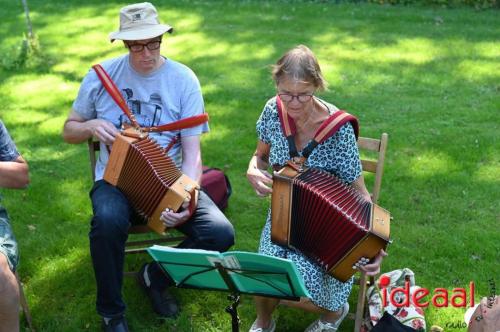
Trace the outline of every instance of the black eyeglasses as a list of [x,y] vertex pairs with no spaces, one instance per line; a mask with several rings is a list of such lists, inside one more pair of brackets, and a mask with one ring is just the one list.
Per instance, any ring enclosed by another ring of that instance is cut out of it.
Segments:
[[283,94],[278,94],[280,98],[283,102],[291,102],[295,98],[301,103],[305,103],[311,100],[313,94],[294,95],[290,94],[286,94],[282,93]]
[[147,47],[148,50],[152,51],[157,49],[160,48],[161,42],[161,40],[154,40],[156,41],[152,41],[145,44],[138,44],[140,43],[132,44],[127,44],[127,46],[130,50],[130,51],[138,53],[138,52],[142,52],[144,49],[144,47]]

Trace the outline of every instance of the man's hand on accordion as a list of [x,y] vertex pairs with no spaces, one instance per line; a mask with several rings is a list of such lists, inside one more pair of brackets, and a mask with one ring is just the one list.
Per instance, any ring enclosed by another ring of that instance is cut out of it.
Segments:
[[117,134],[119,134],[119,130],[110,122],[102,119],[94,119],[86,122],[90,129],[93,137],[94,137],[98,140],[106,145],[112,145],[114,141]]
[[179,212],[175,212],[167,208],[161,214],[160,219],[164,224],[167,227],[171,228],[176,227],[182,224],[187,221],[190,217],[192,213],[189,208],[190,202],[189,200],[184,202]]
[[359,270],[369,276],[374,276],[380,273],[380,268],[383,258],[383,257],[387,256],[387,253],[382,249],[381,249],[377,256],[368,264],[365,264],[366,260],[360,259],[358,267]]

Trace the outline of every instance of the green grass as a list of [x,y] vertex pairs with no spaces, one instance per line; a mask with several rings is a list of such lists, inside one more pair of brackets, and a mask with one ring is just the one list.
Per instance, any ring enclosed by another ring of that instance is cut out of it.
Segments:
[[[384,271],[407,267],[415,271],[417,284],[428,289],[466,287],[471,280],[476,284],[476,300],[490,293],[488,279],[500,276],[500,141],[500,60],[498,12],[426,7],[393,7],[364,4],[336,4],[317,2],[256,1],[155,1],[163,20],[176,28],[176,32],[166,39],[162,47],[163,54],[188,65],[197,73],[202,85],[212,131],[202,140],[204,163],[226,169],[234,190],[227,213],[237,230],[236,250],[256,251],[269,201],[256,197],[245,178],[246,166],[256,144],[255,123],[267,98],[275,94],[269,68],[286,50],[300,43],[307,44],[316,54],[331,87],[322,97],[359,117],[362,136],[377,137],[384,131],[390,135],[380,203],[394,215],[392,234],[394,241],[383,264]],[[42,53],[23,69],[0,69],[0,114],[30,165],[32,184],[26,191],[2,191],[21,249],[20,272],[38,331],[98,331],[99,321],[94,309],[95,285],[89,254],[87,236],[91,211],[88,194],[91,184],[86,146],[65,144],[61,138],[61,129],[83,77],[92,64],[125,52],[121,43],[109,44],[107,34],[116,29],[118,9],[126,3],[113,1],[51,1],[29,0],[32,18]],[[153,314],[145,297],[133,280],[127,280],[124,288],[129,324],[136,331],[230,331],[230,318],[223,310],[228,303],[225,293],[174,289],[182,305],[182,314],[176,321],[160,321]],[[2,3],[0,38],[0,64],[13,61],[25,27],[21,2]],[[279,308],[278,331],[301,331],[314,319],[313,315],[286,308]],[[427,327],[462,321],[464,309],[429,307],[426,311]],[[255,311],[251,298],[245,295],[239,310],[244,332],[253,322]],[[148,258],[141,256],[129,259],[128,266],[137,267]],[[340,331],[351,331],[354,323],[346,321]],[[357,289],[350,298],[353,308]]]

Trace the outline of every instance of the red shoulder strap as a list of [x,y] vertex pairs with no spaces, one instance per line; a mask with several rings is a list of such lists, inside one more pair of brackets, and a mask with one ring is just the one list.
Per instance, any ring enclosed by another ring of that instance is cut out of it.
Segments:
[[353,127],[355,134],[357,140],[359,133],[359,125],[356,117],[342,110],[339,110],[333,114],[326,120],[322,124],[318,129],[315,135],[314,140],[321,143],[336,133],[345,123],[350,122]]
[[108,74],[100,64],[97,64],[92,67],[98,76],[106,90],[128,118],[135,129],[138,129],[144,132],[156,132],[177,130],[194,127],[207,122],[209,118],[207,113],[202,114],[186,118],[173,122],[159,126],[147,127],[140,127],[134,115],[129,109],[125,100],[116,85]]
[[282,102],[278,94],[276,100],[277,109],[282,129],[288,142],[289,148],[290,158],[298,157],[299,155],[295,143],[294,136],[296,131],[296,127],[293,119],[289,117],[287,113],[284,109]]
[[195,127],[208,121],[209,117],[207,113],[203,113],[198,115],[189,117],[163,125],[150,127],[141,127],[141,130],[148,132],[158,132],[178,130],[183,129]]
[[115,84],[108,74],[100,64],[97,64],[92,67],[98,76],[102,83],[104,87],[109,94],[116,103],[122,110],[130,120],[133,127],[137,129],[140,128],[138,124],[133,113],[129,109],[126,102]]
[[355,134],[357,140],[359,133],[359,125],[357,119],[349,113],[339,110],[326,119],[318,129],[314,137],[302,151],[302,155],[307,159],[312,152],[316,146],[323,142],[336,133],[342,126],[348,122],[350,122],[353,127]]
[[279,96],[279,95],[276,96],[277,110],[279,115],[281,126],[285,134],[285,138],[295,134],[296,130],[295,124],[293,119],[289,117],[287,112],[285,111],[281,100]]

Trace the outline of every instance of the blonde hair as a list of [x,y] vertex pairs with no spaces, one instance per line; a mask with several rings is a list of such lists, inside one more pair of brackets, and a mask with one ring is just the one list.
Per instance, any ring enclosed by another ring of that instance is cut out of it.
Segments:
[[323,77],[319,64],[313,52],[307,47],[303,45],[298,45],[285,53],[272,68],[272,77],[276,84],[277,84],[286,77],[289,78],[306,83],[311,83],[318,89],[322,91],[327,90],[328,83]]

